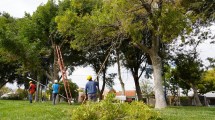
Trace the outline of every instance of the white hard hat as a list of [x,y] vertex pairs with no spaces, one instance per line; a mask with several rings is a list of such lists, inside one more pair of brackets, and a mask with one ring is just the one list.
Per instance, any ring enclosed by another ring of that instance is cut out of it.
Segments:
[[58,83],[58,80],[54,80],[54,83]]

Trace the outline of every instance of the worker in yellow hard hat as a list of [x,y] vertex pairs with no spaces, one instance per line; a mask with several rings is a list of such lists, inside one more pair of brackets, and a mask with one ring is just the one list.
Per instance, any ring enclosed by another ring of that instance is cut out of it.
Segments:
[[85,87],[86,98],[90,101],[91,101],[95,102],[97,99],[97,91],[99,88],[98,82],[92,81],[92,76],[90,75],[88,75],[87,78],[88,81]]

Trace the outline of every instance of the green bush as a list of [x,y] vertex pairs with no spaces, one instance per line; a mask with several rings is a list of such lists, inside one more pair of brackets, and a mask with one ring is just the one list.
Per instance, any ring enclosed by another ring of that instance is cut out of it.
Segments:
[[183,106],[188,106],[192,105],[192,99],[188,97],[180,97],[180,104]]
[[131,104],[127,103],[116,103],[116,101],[114,100],[112,95],[111,95],[101,102],[97,103],[88,103],[84,105],[82,105],[78,107],[71,112],[72,120],[114,120],[118,119],[125,120],[153,120],[160,119],[157,112],[154,111],[148,107],[148,106],[141,102],[132,102]]
[[28,98],[28,91],[24,89],[17,89],[16,94],[17,95],[19,100],[23,100]]

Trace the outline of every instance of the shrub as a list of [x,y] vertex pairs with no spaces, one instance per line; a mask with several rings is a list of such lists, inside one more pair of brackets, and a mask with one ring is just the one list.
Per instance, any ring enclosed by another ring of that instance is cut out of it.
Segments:
[[[158,113],[149,108],[148,106],[141,102],[132,102],[131,104],[127,103],[116,103],[116,102],[113,98],[113,96],[109,95],[111,96],[106,97],[106,99],[101,102],[97,103],[92,103],[88,102],[87,104],[83,105],[80,106],[72,110],[74,111],[70,112],[72,113],[72,120],[114,120],[118,119],[127,120],[154,120],[159,119]],[[113,102],[114,100],[114,104]]]
[[19,100],[23,100],[27,98],[28,96],[28,91],[23,89],[17,89],[16,94],[17,95]]
[[187,106],[192,105],[192,99],[188,97],[180,97],[180,102],[182,106]]

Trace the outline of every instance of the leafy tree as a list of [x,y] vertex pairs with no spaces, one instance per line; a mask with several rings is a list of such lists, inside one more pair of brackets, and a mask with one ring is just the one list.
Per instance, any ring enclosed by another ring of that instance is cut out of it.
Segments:
[[134,81],[137,95],[138,96],[138,100],[142,100],[142,94],[139,80],[142,75],[145,70],[146,72],[146,66],[147,68],[149,58],[146,57],[149,57],[145,54],[139,49],[133,46],[125,45],[123,45],[123,47],[121,49],[122,52],[124,57],[123,63],[125,67],[131,71]]
[[183,1],[182,3],[182,7],[183,5],[186,9],[188,11],[192,12],[194,16],[197,16],[201,22],[199,23],[204,24],[205,24],[205,20],[207,23],[211,23],[209,22],[214,21],[215,15],[214,13],[215,9],[214,10],[215,6],[215,1],[207,0],[201,1],[203,0],[181,0]]
[[[21,45],[21,41],[18,40],[17,33],[17,23],[16,25],[17,20],[16,20],[8,14],[7,13],[3,13],[0,17],[0,55],[1,73],[0,88],[4,86],[7,82],[12,83],[15,81],[21,80],[21,76],[17,71],[22,65],[21,61],[23,61],[25,57],[26,56],[18,56],[21,55],[24,49],[25,48]],[[16,41],[18,42],[15,42]]]
[[215,68],[215,58],[210,58],[210,57],[206,59],[209,61],[209,65],[208,68]]
[[[196,39],[191,37],[191,39],[186,39],[188,40],[182,43],[177,46],[175,43],[174,47],[176,48],[176,51],[174,50],[176,54],[176,57],[174,58],[175,64],[176,69],[174,71],[173,76],[174,74],[174,79],[178,81],[178,85],[183,89],[186,94],[191,87],[194,93],[194,99],[197,106],[201,106],[201,103],[198,96],[198,92],[203,85],[202,80],[203,71],[204,71],[202,62],[198,56],[198,54],[197,47],[203,42],[204,38],[196,38]],[[189,48],[187,47],[188,45],[189,47]],[[187,49],[184,49],[185,48]]]
[[109,89],[113,89],[113,85],[116,84],[114,82],[114,78],[115,78],[117,74],[116,73],[115,73],[108,74],[108,77],[106,77],[106,84],[108,88],[109,86]]
[[146,101],[147,105],[149,102],[149,98],[154,95],[153,88],[152,84],[148,81],[141,81],[140,86],[142,94],[146,97]]
[[[64,15],[59,15],[56,19],[56,20],[58,23],[58,30],[63,34],[66,36],[69,36],[70,40],[73,42],[74,37],[83,37],[76,34],[74,34],[77,28],[78,24],[81,20],[83,16],[90,14],[94,7],[98,5],[100,1],[96,0],[85,1],[81,1],[75,0],[70,2],[71,5],[69,9],[66,9],[68,10],[64,12]],[[93,46],[87,47],[87,46],[77,49],[82,51],[85,52],[85,56],[84,61],[85,59],[85,65],[91,65],[94,70],[98,75],[101,74],[102,74],[102,79],[103,83],[100,94],[100,98],[102,98],[102,94],[104,90],[106,81],[106,73],[108,66],[109,66],[113,63],[107,61],[111,61],[111,57],[109,57],[105,63],[103,68],[101,68],[101,66],[105,60],[107,55],[108,55],[109,51],[105,51],[108,49],[108,45],[98,46],[94,45],[96,46],[91,47]],[[99,80],[99,76],[96,78],[98,82]],[[72,46],[70,46],[73,48],[76,48]],[[102,73],[97,73],[100,72]]]
[[164,73],[165,81],[164,86],[166,89],[165,88],[166,92],[165,90],[165,96],[167,96],[167,92],[169,91],[173,97],[173,104],[177,105],[176,104],[178,99],[177,100],[178,95],[178,91],[177,91],[179,87],[178,82],[178,77],[176,73],[176,69],[170,67],[172,66],[169,65],[165,65],[164,68],[165,72]]
[[[9,82],[16,80],[21,84],[24,82],[28,83],[26,76],[29,76],[34,79],[39,81],[44,80],[50,79],[48,80],[61,79],[58,75],[59,70],[57,64],[57,58],[55,50],[55,45],[59,45],[61,46],[66,68],[72,72],[74,65],[77,65],[83,61],[79,62],[81,57],[81,53],[74,50],[70,49],[69,41],[66,41],[67,37],[62,35],[57,32],[56,27],[55,18],[57,14],[61,14],[63,10],[66,10],[68,6],[63,1],[59,3],[60,7],[52,0],[50,0],[44,5],[39,6],[32,16],[30,14],[26,14],[25,17],[16,20],[11,17],[7,14],[2,14],[5,16],[1,16],[1,21],[2,25],[1,29],[2,33],[0,38],[1,42],[1,56],[5,55],[2,61],[10,61],[11,63],[8,62],[4,64],[4,70],[8,66],[7,70],[4,76],[2,73],[2,79],[8,78]],[[8,73],[14,75],[10,78],[5,75]],[[45,74],[47,78],[43,79],[43,74]],[[39,89],[36,94],[39,96]],[[6,82],[2,81],[3,84],[6,84]],[[19,76],[21,79],[17,80]],[[6,65],[10,63],[10,66]],[[21,73],[23,75],[17,75]]]
[[191,18],[192,14],[187,14],[186,8],[180,3],[185,1],[182,1],[177,0],[173,1],[168,1],[158,0],[154,1],[138,0],[132,0],[127,1],[123,0],[112,0],[108,1],[105,1],[88,15],[88,13],[80,17],[75,13],[70,11],[65,13],[62,19],[58,20],[59,31],[64,32],[68,32],[74,34],[74,39],[71,45],[74,48],[80,49],[84,49],[95,46],[108,43],[119,40],[119,39],[124,40],[131,37],[133,44],[144,52],[148,54],[152,62],[153,69],[154,73],[155,93],[156,101],[156,108],[162,108],[166,107],[166,104],[162,84],[162,58],[161,51],[163,51],[163,45],[171,43],[174,39],[180,35],[182,35],[182,40],[184,40],[183,34],[190,33],[191,29],[192,22],[195,22],[195,19]]
[[[146,14],[145,15],[149,14],[149,16],[145,19],[147,20],[141,20],[142,22],[147,24],[146,25],[145,30],[149,33],[142,36],[146,35],[144,38],[150,42],[141,43],[141,39],[136,38],[134,39],[138,39],[133,44],[142,50],[146,53],[148,53],[150,57],[152,62],[154,79],[155,89],[155,94],[156,102],[155,107],[157,108],[161,108],[166,107],[166,103],[165,101],[164,94],[162,86],[162,57],[160,53],[162,50],[162,45],[165,44],[171,43],[174,38],[175,38],[182,33],[183,33],[184,28],[186,29],[188,23],[184,20],[188,17],[184,12],[185,12],[182,7],[178,3],[174,3],[163,1],[161,1],[161,0],[154,3],[157,7],[153,6],[153,4],[148,3],[144,1],[140,1],[142,2],[142,7],[144,7],[147,12],[142,15]],[[189,31],[188,28],[187,31]],[[146,44],[149,43],[149,45]],[[176,26],[178,27],[173,27]],[[141,31],[136,31],[139,32]],[[136,37],[138,36],[133,36]]]
[[[166,106],[166,105],[162,88],[161,71],[161,60],[158,53],[160,48],[159,44],[164,36],[163,41],[171,40],[179,34],[184,28],[186,24],[184,20],[186,17],[181,7],[171,7],[179,4],[172,4],[168,3],[164,4],[157,9],[152,7],[151,4],[144,1],[131,1],[127,2],[122,0],[118,1],[105,1],[103,5],[103,11],[98,10],[93,12],[93,16],[87,16],[83,18],[81,23],[83,26],[87,26],[90,28],[85,29],[85,35],[80,35],[81,31],[77,32],[75,40],[72,45],[79,48],[84,45],[92,44],[91,39],[95,41],[92,43],[94,44],[98,43],[94,40],[101,41],[105,41],[101,43],[105,43],[106,40],[116,39],[119,35],[121,39],[125,39],[129,35],[131,36],[133,44],[138,47],[149,55],[152,61],[154,70],[154,74],[156,89],[155,95],[157,100],[156,104],[156,108],[162,108]],[[143,40],[143,34],[142,30],[148,31],[147,34],[151,36],[145,36],[145,40],[147,44],[142,44],[141,40]],[[171,23],[172,27],[166,28],[164,30],[164,26],[169,25]],[[178,25],[177,29],[174,28],[174,34],[173,31],[173,26]],[[178,16],[174,18],[172,15]],[[80,39],[79,36],[82,36],[81,41]],[[80,40],[82,44],[78,44]],[[155,1],[154,4],[158,4]],[[161,30],[163,32],[157,32]],[[141,23],[146,23],[144,25]],[[77,30],[82,30],[81,28]],[[100,35],[98,38],[98,34]],[[151,40],[152,42],[148,42]],[[143,19],[148,18],[149,19]]]
[[203,79],[202,84],[200,87],[200,93],[204,94],[205,93],[210,92],[208,91],[213,91],[215,88],[215,69],[214,68],[206,71],[205,71],[202,77],[202,81]]
[[179,76],[179,80],[183,81],[185,83],[193,89],[194,95],[194,99],[196,103],[197,106],[201,106],[201,103],[198,96],[198,84],[202,83],[201,82],[201,76],[203,72],[201,60],[200,62],[198,59],[194,58],[189,54],[190,55],[185,55],[181,54],[177,56],[176,61],[177,68],[177,72]]

